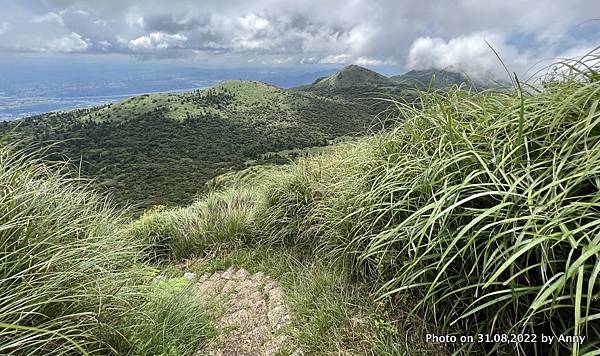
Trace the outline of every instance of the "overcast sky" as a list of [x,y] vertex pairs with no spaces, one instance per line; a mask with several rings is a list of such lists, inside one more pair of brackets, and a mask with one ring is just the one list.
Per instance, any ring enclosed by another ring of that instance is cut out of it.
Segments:
[[72,56],[90,55],[107,58],[107,54],[119,54],[140,59],[184,60],[226,65],[328,63],[370,65],[393,65],[402,70],[430,68],[454,68],[475,75],[490,73],[497,77],[504,74],[501,65],[486,43],[493,46],[511,70],[523,73],[535,63],[557,57],[582,55],[600,44],[600,20],[600,0],[378,0],[290,0],[286,1],[264,0],[247,1],[233,0],[108,0],[86,1],[56,0],[0,0],[0,56],[37,53],[42,57],[60,53]]

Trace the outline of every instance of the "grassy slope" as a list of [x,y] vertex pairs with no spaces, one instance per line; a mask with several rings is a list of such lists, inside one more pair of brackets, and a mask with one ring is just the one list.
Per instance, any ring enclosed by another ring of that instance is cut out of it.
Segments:
[[[529,95],[518,91],[498,93],[467,93],[453,90],[421,96],[422,109],[401,105],[399,116],[407,119],[396,130],[341,147],[335,152],[303,160],[287,170],[270,172],[270,179],[260,176],[261,184],[254,183],[210,195],[189,207],[147,215],[133,225],[139,236],[160,236],[147,241],[164,261],[259,246],[302,252],[302,261],[326,261],[332,271],[344,271],[349,279],[341,285],[364,284],[385,305],[404,305],[436,327],[438,334],[517,333],[586,335],[585,344],[471,343],[448,345],[466,352],[513,352],[546,354],[583,353],[596,349],[600,338],[598,295],[600,216],[600,130],[600,82],[598,74],[587,70],[545,85],[544,91]],[[385,347],[404,349],[420,344],[402,338],[403,329]],[[307,337],[307,347],[311,349],[311,337]]]
[[404,74],[390,77],[390,79],[402,84],[412,87],[414,87],[425,90],[429,88],[436,89],[448,87],[461,84],[469,81],[467,77],[460,73],[444,71],[442,70],[412,70]]
[[[48,149],[51,158],[59,160],[66,157],[81,167],[84,176],[96,178],[99,186],[112,192],[117,200],[122,203],[129,201],[144,207],[160,204],[182,204],[188,202],[202,189],[204,182],[221,173],[245,167],[246,163],[268,160],[279,162],[283,158],[267,153],[323,145],[334,138],[363,132],[371,124],[371,118],[360,105],[293,91],[285,91],[260,82],[230,81],[221,84],[212,89],[185,93],[157,94],[135,97],[120,103],[98,108],[46,115],[22,120],[12,137],[42,146],[49,141],[62,141]],[[3,130],[10,130],[17,123],[3,124]]]
[[388,99],[392,97],[397,98],[401,97],[405,101],[410,102],[417,97],[416,91],[405,85],[399,83],[371,70],[355,65],[351,65],[344,68],[332,76],[319,79],[310,85],[301,86],[293,89],[302,92],[307,92],[326,97],[337,98],[341,98],[360,103],[368,108],[370,114],[374,116],[380,114],[389,106],[389,102],[382,101],[381,98]]
[[510,89],[510,83],[484,78],[471,78],[462,73],[444,70],[429,69],[427,70],[412,70],[403,74],[390,77],[390,79],[400,84],[413,88],[417,88],[421,90],[436,90],[456,86],[465,85],[479,90],[488,89]]
[[126,222],[121,213],[102,197],[90,192],[85,182],[73,178],[63,165],[46,163],[23,155],[10,146],[2,145],[0,149],[0,184],[2,191],[0,198],[0,259],[2,267],[0,274],[0,354],[26,354],[169,355],[190,354],[210,335],[211,327],[204,304],[192,298],[184,284],[167,281],[154,285],[147,284],[157,271],[142,263],[141,241],[133,240],[122,232]]
[[294,165],[244,177],[246,181],[223,191],[213,192],[188,207],[148,212],[128,226],[110,204],[64,173],[63,167],[21,157],[8,146],[0,148],[0,169],[2,224],[0,234],[3,268],[0,277],[0,352],[5,353],[71,353],[84,350],[100,354],[191,354],[211,331],[202,305],[190,297],[181,278],[147,285],[156,272],[147,263],[174,270],[172,263],[203,256],[192,265],[197,272],[219,270],[233,263],[253,271],[264,270],[281,279],[296,317],[292,330],[299,344],[314,354],[373,351],[381,354],[432,353],[444,351],[422,341],[426,331],[442,334],[515,333],[586,335],[585,344],[470,343],[447,346],[469,352],[560,354],[581,354],[598,349],[600,337],[598,295],[600,268],[600,76],[588,68],[558,82],[546,83],[543,91],[534,94],[449,92],[423,95],[421,109],[400,105],[402,121],[394,131],[346,144],[325,155],[307,158]]

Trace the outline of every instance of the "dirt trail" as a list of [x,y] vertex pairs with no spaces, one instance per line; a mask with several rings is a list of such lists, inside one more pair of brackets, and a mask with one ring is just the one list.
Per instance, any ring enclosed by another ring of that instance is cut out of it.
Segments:
[[[194,291],[199,297],[208,299],[223,308],[224,313],[215,322],[220,335],[212,340],[202,349],[195,355],[245,355],[251,356],[275,355],[282,351],[291,352],[291,355],[298,356],[303,354],[300,349],[292,349],[289,336],[284,334],[282,328],[291,322],[291,314],[284,301],[284,292],[276,281],[260,272],[252,274],[242,268],[238,269],[231,267],[225,271],[216,272],[212,274],[206,273],[195,282]],[[195,276],[191,274],[185,274],[189,279],[194,280]]]

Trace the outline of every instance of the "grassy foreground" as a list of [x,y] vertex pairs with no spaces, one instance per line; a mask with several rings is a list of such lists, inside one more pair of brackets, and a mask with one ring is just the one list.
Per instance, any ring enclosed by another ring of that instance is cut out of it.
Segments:
[[[600,79],[597,57],[584,64],[567,67],[568,72],[537,87],[518,87],[512,92],[473,93],[457,90],[421,94],[419,108],[397,103],[398,125],[393,131],[342,145],[333,152],[300,160],[287,168],[269,169],[238,184],[217,183],[225,189],[209,193],[188,207],[173,209],[155,208],[129,225],[109,204],[67,175],[62,166],[51,166],[19,155],[6,145],[0,149],[1,224],[0,327],[0,353],[183,354],[190,354],[212,333],[203,302],[192,298],[181,278],[151,283],[157,267],[169,270],[185,259],[197,272],[212,271],[234,264],[280,277],[296,319],[291,331],[302,348],[311,354],[344,353],[415,354],[446,352],[516,354],[597,354],[600,341]],[[536,334],[539,342],[474,342],[434,345],[423,342],[427,332],[457,335]],[[540,342],[541,335],[585,336],[584,342]]]
[[50,166],[31,157],[24,157],[9,146],[1,146],[0,151],[0,317],[0,354],[54,354],[177,355],[192,352],[210,332],[210,322],[204,312],[205,308],[187,292],[184,285],[166,282],[152,285],[149,282],[157,272],[141,263],[141,244],[122,233],[125,220],[108,202],[88,190],[85,183],[70,176],[64,166],[56,164]]

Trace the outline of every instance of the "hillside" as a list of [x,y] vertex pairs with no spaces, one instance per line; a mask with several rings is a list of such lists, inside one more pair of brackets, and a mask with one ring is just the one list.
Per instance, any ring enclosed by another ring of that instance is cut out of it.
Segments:
[[[310,354],[338,354],[349,348],[357,354],[406,355],[452,354],[593,355],[600,345],[599,265],[600,239],[600,108],[600,82],[596,71],[587,74],[584,66],[578,74],[547,83],[543,90],[533,93],[460,91],[456,88],[421,95],[421,107],[405,108],[406,119],[394,129],[341,146],[325,155],[309,157],[287,167],[253,169],[214,180],[223,189],[188,207],[150,213],[135,223],[139,236],[165,236],[158,246],[171,248],[163,258],[180,261],[211,253],[211,263],[199,258],[193,268],[203,272],[207,265],[240,265],[295,276],[299,269],[325,262],[320,280],[314,274],[286,290],[303,295],[290,298],[297,313],[298,342]],[[365,300],[337,304],[346,299],[337,293],[326,294],[336,277],[343,278],[338,291],[367,286],[376,302]],[[530,342],[515,338],[510,343],[491,336],[488,343],[468,335],[523,335],[527,337],[564,337],[562,342]],[[430,334],[463,336],[466,342],[422,342]],[[346,323],[371,304],[379,304],[375,320],[362,313],[361,322]],[[372,323],[379,325],[374,335],[363,327]],[[323,327],[312,329],[317,319]],[[222,252],[228,245],[234,251]]]
[[421,89],[433,88],[434,89],[442,88],[469,82],[469,79],[465,75],[461,73],[442,70],[428,69],[430,70],[412,70],[403,74],[390,77],[391,80],[404,85]]
[[357,65],[348,65],[329,77],[325,77],[318,79],[311,85],[313,89],[324,89],[322,90],[349,88],[357,86],[370,86],[379,87],[394,86],[395,84],[388,78],[376,72]]
[[377,115],[387,108],[389,104],[381,100],[381,98],[402,97],[407,101],[411,101],[417,97],[417,93],[406,86],[390,79],[376,72],[356,65],[350,65],[343,68],[335,74],[331,76],[318,79],[310,85],[306,85],[294,88],[296,90],[302,92],[307,92],[326,97],[343,99],[357,102],[367,107],[371,115]]
[[468,77],[466,74],[452,71],[433,69],[425,70],[412,70],[403,74],[390,77],[396,83],[421,90],[434,90],[448,88],[452,86],[457,86],[464,85],[476,89],[493,89],[510,87],[510,83],[490,79],[472,78]]
[[[156,94],[134,97],[119,103],[96,108],[49,114],[29,118],[10,123],[3,123],[0,130],[5,132],[19,125],[11,135],[12,140],[35,146],[43,146],[49,142],[59,141],[47,150],[53,160],[68,159],[81,168],[82,176],[95,178],[98,188],[112,192],[116,200],[124,204],[128,202],[144,207],[160,204],[181,204],[192,201],[207,180],[226,171],[244,168],[247,162],[270,161],[268,153],[291,149],[325,145],[336,137],[359,134],[369,127],[372,119],[362,105],[337,99],[320,97],[310,93],[283,90],[260,82],[250,81],[228,81],[209,89],[183,93]],[[273,155],[271,161],[282,162],[282,157]]]
[[54,142],[47,150],[50,158],[57,161],[67,159],[80,168],[83,176],[95,179],[95,186],[114,195],[115,200],[124,205],[134,204],[140,209],[158,205],[178,205],[190,202],[200,192],[204,191],[204,183],[220,174],[241,169],[254,164],[286,163],[291,158],[320,152],[319,147],[323,147],[343,137],[360,136],[370,127],[385,128],[397,119],[387,117],[386,111],[392,98],[413,103],[418,97],[417,84],[435,75],[437,85],[446,87],[465,79],[462,75],[448,72],[416,71],[390,78],[360,66],[350,65],[331,76],[321,78],[309,85],[286,90],[257,81],[225,81],[211,88],[184,93],[164,93],[136,96],[119,103],[98,107],[59,113],[50,113],[0,125],[0,132],[12,131],[10,139],[36,148]]

